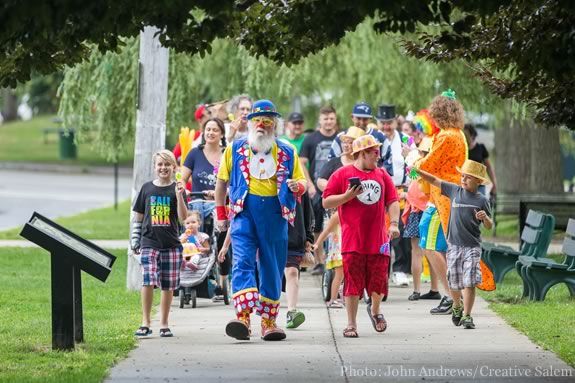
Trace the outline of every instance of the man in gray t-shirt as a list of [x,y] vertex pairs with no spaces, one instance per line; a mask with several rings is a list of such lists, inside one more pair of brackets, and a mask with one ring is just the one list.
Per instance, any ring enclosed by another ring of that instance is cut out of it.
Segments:
[[488,216],[492,216],[489,202],[485,196],[478,192],[473,193],[464,189],[460,186],[446,182],[441,182],[441,193],[451,199],[451,210],[448,229],[448,235],[447,240],[449,244],[465,247],[480,247],[480,227],[481,221],[476,218],[476,212],[484,210]]

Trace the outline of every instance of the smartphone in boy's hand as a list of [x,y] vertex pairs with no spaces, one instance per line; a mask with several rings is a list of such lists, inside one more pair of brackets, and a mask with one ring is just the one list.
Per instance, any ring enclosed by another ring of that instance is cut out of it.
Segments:
[[351,177],[350,179],[349,177],[349,182],[350,188],[356,186],[361,187],[361,182],[359,178],[360,177]]

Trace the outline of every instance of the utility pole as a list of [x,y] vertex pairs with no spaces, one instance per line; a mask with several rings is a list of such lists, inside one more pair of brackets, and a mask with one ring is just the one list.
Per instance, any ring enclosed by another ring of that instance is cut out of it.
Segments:
[[[136,129],[132,195],[132,206],[142,185],[154,178],[152,159],[153,154],[165,147],[169,54],[168,48],[162,47],[156,34],[160,31],[158,28],[146,26],[140,34],[140,43],[139,62]],[[131,290],[140,290],[142,279],[139,263],[130,249],[128,249],[127,284],[127,288]],[[131,234],[133,212],[130,216],[130,232]]]

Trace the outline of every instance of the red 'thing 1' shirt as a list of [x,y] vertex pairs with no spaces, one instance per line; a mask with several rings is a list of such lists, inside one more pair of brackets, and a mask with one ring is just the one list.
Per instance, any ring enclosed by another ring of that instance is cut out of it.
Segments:
[[349,178],[354,177],[360,178],[363,190],[362,194],[342,205],[338,209],[341,224],[342,234],[341,253],[354,252],[365,254],[381,254],[382,246],[388,242],[385,221],[386,207],[399,200],[392,179],[384,169],[379,168],[366,172],[359,170],[352,164],[339,169],[331,176],[323,193],[323,198],[333,195],[339,195],[345,193],[349,185]]

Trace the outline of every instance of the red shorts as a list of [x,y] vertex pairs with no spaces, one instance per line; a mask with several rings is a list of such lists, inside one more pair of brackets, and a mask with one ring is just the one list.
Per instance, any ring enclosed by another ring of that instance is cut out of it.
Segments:
[[381,295],[388,295],[388,280],[389,256],[378,254],[369,254],[369,255],[352,252],[350,253],[342,253],[344,274],[344,296],[359,296],[363,295],[363,290],[366,289],[369,295],[374,292]]

